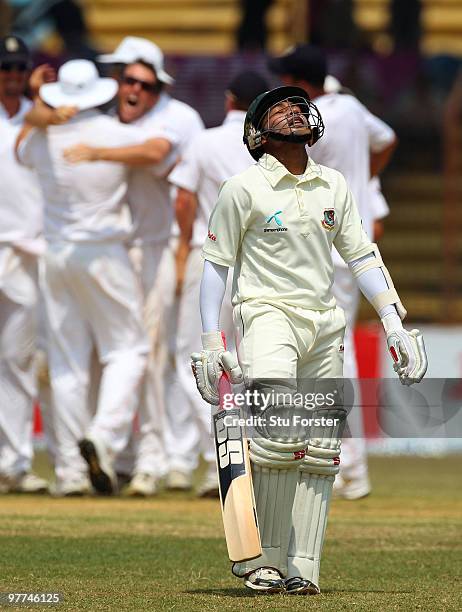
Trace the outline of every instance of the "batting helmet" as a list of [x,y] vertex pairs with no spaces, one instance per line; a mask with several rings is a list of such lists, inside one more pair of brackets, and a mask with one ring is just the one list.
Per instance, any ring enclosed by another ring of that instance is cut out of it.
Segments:
[[[263,136],[282,141],[296,143],[305,143],[311,146],[324,134],[324,125],[319,110],[311,101],[307,93],[299,87],[283,86],[266,92],[256,97],[249,107],[245,119],[243,140],[253,158],[257,160],[263,155],[262,140]],[[269,120],[271,113],[278,105],[285,111],[282,117],[270,127]]]

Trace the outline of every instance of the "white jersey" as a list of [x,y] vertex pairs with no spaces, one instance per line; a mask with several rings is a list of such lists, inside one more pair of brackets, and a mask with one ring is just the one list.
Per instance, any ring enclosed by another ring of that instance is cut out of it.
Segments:
[[0,101],[0,120],[4,120],[11,124],[11,125],[20,126],[24,123],[24,118],[33,105],[31,101],[27,98],[23,96],[20,100],[20,104],[18,112],[12,117],[9,116],[6,110]]
[[45,130],[33,130],[20,145],[18,156],[21,162],[37,171],[45,202],[45,236],[48,241],[94,242],[122,240],[130,236],[131,226],[122,208],[126,201],[129,170],[124,164],[105,162],[70,164],[63,158],[63,150],[83,142],[93,146],[116,147],[137,144],[145,139],[142,131],[129,126],[125,126],[95,110],[80,113],[65,125],[52,126]]
[[0,182],[1,186],[0,195],[0,243],[7,243],[32,254],[40,254],[43,250],[44,244],[41,236],[43,224],[43,203],[39,187],[34,174],[28,169],[21,166],[16,160],[14,150],[15,144],[20,128],[0,119]]
[[[330,93],[317,98],[313,101],[319,109],[325,125],[325,132],[322,138],[312,147],[308,151],[314,161],[337,170],[343,174],[355,199],[363,222],[363,226],[368,236],[372,238],[374,216],[370,202],[369,180],[370,176],[370,152],[380,152],[394,141],[395,136],[394,132],[388,125],[368,111],[356,98],[350,95],[335,93]],[[344,265],[338,254],[334,252],[334,261],[336,265]]]
[[343,176],[335,170],[316,164],[310,159],[302,176],[292,175],[283,164],[269,154],[264,154],[257,163],[224,183],[209,221],[209,230],[203,249],[204,258],[219,265],[234,268],[233,305],[251,300],[255,303],[273,304],[279,307],[325,310],[336,306],[331,290],[333,282],[332,245],[336,247],[346,262],[351,262],[373,251],[373,246],[363,230],[360,217],[354,200]]
[[228,113],[223,124],[219,127],[208,129],[198,134],[189,144],[181,160],[169,176],[169,181],[175,185],[197,194],[198,202],[198,208],[193,227],[191,246],[200,248],[204,243],[207,233],[209,218],[216,203],[219,190],[224,181],[246,169],[255,162],[249,153],[243,142],[243,129],[246,112],[233,110]]
[[134,240],[135,244],[167,242],[171,234],[173,220],[174,216],[169,183],[167,179],[168,174],[190,141],[204,126],[199,114],[192,108],[186,104],[172,98],[166,94],[162,94],[158,102],[151,111],[132,124],[142,129],[145,139],[160,137],[164,138],[171,143],[172,149],[167,157],[163,162],[147,167],[133,169],[130,176],[128,199],[134,225]]

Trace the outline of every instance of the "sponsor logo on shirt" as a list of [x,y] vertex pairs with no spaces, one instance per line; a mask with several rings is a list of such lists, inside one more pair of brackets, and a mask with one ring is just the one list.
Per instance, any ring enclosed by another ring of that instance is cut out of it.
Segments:
[[213,241],[215,242],[217,239],[217,238],[209,229],[208,234],[208,238]]
[[274,213],[266,219],[266,224],[270,224],[275,223],[277,227],[271,226],[273,227],[268,227],[264,228],[264,232],[284,232],[288,231],[288,228],[284,227],[279,215],[284,211],[280,210]]
[[335,211],[332,207],[328,209],[324,209],[323,218],[321,221],[322,226],[327,230],[330,231],[334,229],[335,225]]

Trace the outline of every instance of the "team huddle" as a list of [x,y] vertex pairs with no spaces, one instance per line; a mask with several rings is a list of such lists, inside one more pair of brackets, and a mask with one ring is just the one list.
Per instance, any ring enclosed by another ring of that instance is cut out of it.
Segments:
[[[44,66],[31,75],[34,105],[22,96],[31,62],[27,49],[19,38],[4,38],[0,52],[0,117],[4,212],[0,228],[1,403],[0,418],[0,491],[40,491],[48,485],[32,473],[32,406],[38,393],[37,347],[44,353],[49,386],[42,382],[41,402],[48,445],[56,476],[54,495],[116,494],[125,479],[127,495],[155,495],[161,483],[171,489],[189,489],[201,454],[207,465],[197,494],[217,497],[219,486],[211,428],[211,404],[219,405],[221,377],[264,395],[277,388],[294,395],[300,380],[315,382],[357,377],[352,335],[361,290],[381,317],[394,367],[404,385],[420,381],[428,367],[423,340],[418,330],[406,331],[400,322],[407,315],[374,240],[387,209],[377,181],[396,144],[394,131],[327,75],[326,59],[320,50],[304,44],[268,63],[285,85],[271,90],[263,76],[247,70],[231,78],[225,98],[226,119],[220,127],[205,130],[198,112],[166,93],[173,79],[164,69],[162,51],[148,40],[129,37],[100,61],[113,67],[113,77],[100,77],[93,62],[72,59],[60,68],[56,82]],[[249,588],[264,592],[318,594],[320,560],[332,491],[352,500],[370,493],[364,444],[359,438],[346,440],[344,466],[338,475],[345,410],[341,402],[312,410],[321,426],[258,428],[248,443],[258,529],[259,554],[237,558],[232,570]],[[266,404],[267,415],[291,416],[293,404]],[[222,330],[230,342],[225,348]]]

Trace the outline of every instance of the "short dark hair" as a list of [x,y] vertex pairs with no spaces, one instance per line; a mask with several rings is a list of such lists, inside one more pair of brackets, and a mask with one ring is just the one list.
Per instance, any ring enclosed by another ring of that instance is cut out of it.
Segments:
[[322,49],[313,45],[303,44],[295,47],[289,50],[281,56],[270,58],[268,62],[268,66],[271,71],[280,75],[288,75],[305,81],[313,86],[322,87],[327,74],[327,59]]
[[232,79],[227,89],[234,97],[234,102],[236,110],[246,111],[253,100],[259,95],[269,90],[269,85],[267,81],[262,75],[255,71],[247,70],[239,73]]

